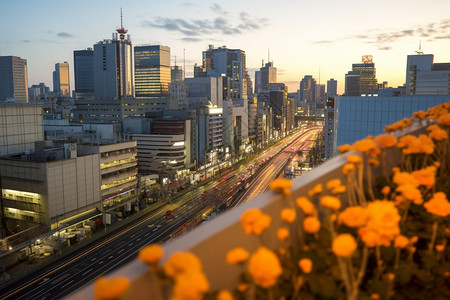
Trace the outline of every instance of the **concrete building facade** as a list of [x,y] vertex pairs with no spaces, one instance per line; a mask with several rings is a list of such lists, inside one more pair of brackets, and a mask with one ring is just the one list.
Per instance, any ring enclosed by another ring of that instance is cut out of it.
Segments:
[[10,100],[15,99],[13,100],[24,102],[28,102],[28,83],[27,64],[27,60],[19,57],[13,56],[0,56],[0,101]]

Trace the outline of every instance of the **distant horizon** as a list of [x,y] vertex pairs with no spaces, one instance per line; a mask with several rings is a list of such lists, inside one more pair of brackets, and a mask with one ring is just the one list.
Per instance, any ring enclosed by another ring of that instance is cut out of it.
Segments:
[[329,0],[319,0],[312,3],[295,2],[284,0],[274,2],[253,0],[243,1],[230,0],[226,5],[208,1],[189,2],[181,0],[151,4],[143,0],[129,1],[125,4],[118,0],[80,1],[73,3],[64,3],[54,0],[42,2],[5,0],[0,15],[8,30],[0,47],[0,56],[14,55],[26,59],[28,66],[28,85],[43,83],[53,89],[52,74],[55,64],[68,61],[70,70],[70,87],[74,90],[73,61],[73,51],[92,48],[95,43],[105,39],[111,39],[113,32],[120,27],[120,8],[123,8],[123,23],[131,37],[133,46],[147,44],[168,46],[171,50],[171,65],[183,65],[183,57],[185,52],[186,77],[193,77],[193,64],[201,65],[202,51],[206,50],[210,44],[245,51],[247,68],[254,87],[254,72],[260,68],[263,60],[267,63],[269,54],[277,70],[277,81],[287,84],[290,93],[298,90],[301,79],[306,75],[311,75],[322,84],[332,78],[338,81],[338,94],[344,93],[345,74],[351,70],[352,63],[360,63],[362,55],[373,55],[378,82],[388,81],[388,86],[393,87],[401,86],[405,83],[407,55],[414,54],[421,44],[423,53],[434,54],[435,62],[450,62],[450,19],[448,15],[450,0],[431,0],[426,3],[414,0],[378,1],[375,6],[367,6],[356,0],[333,1]]

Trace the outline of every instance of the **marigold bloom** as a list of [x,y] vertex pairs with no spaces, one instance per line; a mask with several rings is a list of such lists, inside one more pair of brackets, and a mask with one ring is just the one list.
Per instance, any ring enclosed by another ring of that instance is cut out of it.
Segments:
[[342,194],[346,192],[346,186],[342,185],[341,185],[339,186],[338,186],[332,189],[332,194],[337,195]]
[[313,203],[310,201],[305,197],[300,197],[296,199],[296,203],[298,207],[302,210],[305,215],[311,215],[315,213],[316,209]]
[[308,274],[312,271],[313,264],[311,260],[307,258],[304,258],[299,260],[299,266],[303,273]]
[[440,116],[439,121],[438,119],[438,124],[448,126],[450,126],[450,113],[447,113],[447,114]]
[[344,153],[349,151],[353,148],[348,144],[345,144],[338,146],[338,150],[340,153]]
[[409,239],[406,237],[402,235],[399,235],[395,237],[394,242],[394,247],[399,248],[405,248],[409,243]]
[[376,167],[380,164],[379,160],[375,159],[376,158],[372,158],[368,160],[368,163],[372,166]]
[[425,118],[426,116],[426,112],[425,112],[421,110],[416,112],[415,113],[414,111],[413,116],[419,121]]
[[318,184],[314,186],[314,188],[308,191],[308,195],[312,197],[315,196],[316,196],[322,193],[323,189],[323,188],[322,184]]
[[280,264],[279,260],[275,253],[268,249],[264,247],[259,247],[257,251],[251,256],[248,265],[248,271],[251,276],[256,284],[264,288],[268,288],[274,285],[279,277],[282,273],[282,268]]
[[344,223],[346,226],[354,228],[358,228],[364,226],[367,222],[370,215],[367,209],[360,206],[353,206],[347,208],[339,214],[338,221],[339,224]]
[[415,171],[412,172],[412,176],[419,182],[419,184],[428,188],[431,188],[435,183],[436,167],[434,166],[429,166],[425,168]]
[[156,244],[152,244],[147,246],[146,246],[140,250],[138,256],[139,260],[145,263],[150,264],[155,264],[160,261],[164,254],[164,250],[160,245]]
[[333,240],[332,245],[332,250],[335,254],[336,255],[340,257],[350,257],[356,249],[357,248],[357,244],[354,237],[350,234],[345,233],[347,234],[340,234]]
[[429,201],[424,204],[425,209],[430,213],[437,216],[444,217],[450,215],[450,205],[449,201],[448,201],[445,193],[441,192],[436,192],[433,196]]
[[217,300],[232,300],[234,299],[232,293],[230,291],[226,290],[221,290],[217,295]]
[[290,189],[292,188],[293,184],[291,181],[283,178],[277,178],[270,183],[269,188],[274,191],[286,195],[290,195]]
[[390,134],[381,134],[374,138],[375,143],[381,148],[390,148],[396,145],[398,141],[396,137]]
[[389,195],[391,188],[388,186],[386,186],[382,188],[381,193],[386,196]]
[[435,249],[436,251],[441,252],[445,249],[445,246],[441,244],[437,245],[436,244]]
[[185,272],[198,271],[199,273],[202,269],[202,265],[198,257],[193,254],[194,253],[188,252],[174,252],[165,263],[163,267],[166,275],[173,278],[178,275]]
[[416,187],[417,187],[419,186],[419,182],[417,180],[412,174],[405,172],[395,172],[393,178],[393,182],[399,186],[408,184],[409,185]]
[[429,135],[433,140],[440,141],[446,139],[448,139],[448,135],[446,131],[442,129],[438,128],[434,130],[432,130],[429,134]]
[[420,206],[423,202],[422,194],[418,188],[410,184],[405,184],[403,185],[396,187],[396,191],[401,193],[403,197],[412,202]]
[[203,294],[209,290],[209,283],[206,277],[202,272],[198,271],[190,271],[178,274],[175,278],[175,283],[172,295],[171,300],[199,300],[203,299]]
[[378,245],[380,245],[380,237],[377,233],[372,230],[368,230],[367,228],[360,228],[358,232],[358,233],[361,238],[361,239],[367,247],[374,247]]
[[341,207],[341,203],[339,199],[337,197],[331,196],[326,195],[326,196],[321,197],[320,202],[321,205],[328,208],[333,210],[337,210]]
[[279,228],[277,231],[277,236],[279,240],[284,241],[289,237],[289,231],[288,229],[283,227],[284,228]]
[[244,283],[240,283],[237,285],[237,289],[241,292],[245,292],[248,289],[249,285],[250,284]]
[[269,227],[271,222],[271,218],[269,215],[263,214],[260,210],[255,208],[252,208],[247,210],[243,215],[242,213],[241,219],[244,231],[247,234],[253,234],[260,235],[265,229]]
[[315,217],[308,217],[304,219],[303,224],[303,225],[305,232],[312,234],[318,232],[320,229],[320,221]]
[[366,153],[370,151],[375,148],[376,148],[376,146],[375,142],[371,139],[362,139],[364,140],[357,141],[352,145],[352,149],[354,149],[354,150],[362,153]]
[[95,281],[94,288],[94,299],[99,300],[106,300],[117,299],[123,296],[128,290],[130,286],[130,283],[128,279],[124,277],[119,277],[108,280],[106,277],[102,276]]
[[379,294],[375,293],[372,293],[370,297],[370,299],[375,300],[379,300],[380,298]]
[[376,200],[368,204],[367,209],[369,212],[369,218],[366,225],[364,229],[373,231],[379,235],[379,245],[387,245],[400,233],[399,222],[401,218],[396,207],[393,202],[385,200]]
[[415,244],[418,240],[418,236],[414,236],[410,238],[410,242],[411,244]]
[[361,163],[362,161],[362,157],[358,155],[352,154],[354,155],[350,155],[347,157],[347,161],[350,163],[357,164],[357,163]]
[[348,163],[344,165],[342,169],[342,173],[345,175],[347,175],[353,172],[355,168],[353,164],[349,163]]
[[243,262],[247,260],[249,256],[249,252],[243,248],[241,247],[237,247],[227,252],[226,256],[226,260],[228,264],[238,264]]
[[341,185],[341,180],[339,179],[333,179],[329,181],[326,184],[326,188],[329,190],[331,190],[336,187]]
[[286,222],[288,223],[292,223],[295,219],[296,217],[296,213],[294,209],[286,208],[281,211],[281,219]]
[[440,128],[437,124],[433,124],[427,127],[427,131],[430,132],[437,129],[441,129]]

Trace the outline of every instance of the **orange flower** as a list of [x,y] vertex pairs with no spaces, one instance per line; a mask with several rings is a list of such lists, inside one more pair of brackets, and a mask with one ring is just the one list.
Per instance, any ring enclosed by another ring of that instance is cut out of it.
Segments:
[[340,153],[344,153],[349,151],[353,148],[348,144],[343,144],[345,145],[338,146],[338,150]]
[[199,300],[203,299],[203,295],[210,289],[209,283],[205,275],[200,271],[189,271],[182,273],[178,274],[175,278],[175,286],[174,284],[171,300]]
[[374,138],[375,143],[381,148],[390,148],[396,145],[397,143],[397,138],[390,134],[381,134]]
[[241,247],[237,247],[227,252],[226,256],[226,260],[228,264],[239,264],[247,260],[249,256],[249,255],[248,251]]
[[435,183],[436,167],[434,166],[428,166],[426,168],[412,172],[412,176],[418,181],[420,185],[425,186],[430,189]]
[[304,219],[303,224],[303,225],[305,232],[312,234],[318,232],[320,229],[320,221],[315,217],[308,217]]
[[350,163],[357,164],[357,163],[361,163],[362,161],[362,157],[358,155],[350,155],[347,157],[347,161]]
[[372,158],[368,160],[368,163],[372,166],[376,167],[381,163],[376,159]]
[[322,193],[323,189],[322,184],[318,184],[314,186],[314,188],[308,191],[309,196],[314,197],[312,196],[316,196]]
[[130,284],[129,280],[124,277],[119,277],[108,280],[106,277],[102,276],[95,281],[94,288],[94,299],[99,300],[104,300],[117,299],[121,297],[129,290]]
[[321,197],[320,201],[321,205],[330,209],[335,210],[339,210],[340,206],[341,208],[341,203],[339,199],[337,197],[331,196],[326,195],[326,196]]
[[291,181],[283,178],[277,178],[270,183],[269,188],[274,191],[286,195],[290,195],[291,191],[289,190],[292,188],[293,184]]
[[438,121],[438,124],[448,126],[450,126],[450,113],[448,113],[446,114],[441,116]]
[[346,192],[346,186],[342,185],[338,186],[334,188],[333,187],[332,194],[337,195],[342,194]]
[[432,130],[429,134],[429,135],[433,140],[440,141],[446,139],[448,139],[448,135],[446,131],[439,128],[438,128],[434,130]]
[[423,202],[422,194],[418,188],[410,184],[406,184],[396,187],[396,191],[400,192],[404,198],[418,205],[421,205]]
[[427,131],[430,132],[437,129],[441,129],[440,128],[437,124],[433,124],[427,127]]
[[174,252],[165,263],[163,267],[166,275],[173,278],[178,275],[182,273],[194,271],[200,272],[202,269],[202,265],[200,261],[197,256],[192,253],[188,252]]
[[296,203],[298,207],[302,210],[305,215],[311,215],[315,213],[316,209],[314,205],[305,197],[300,197],[296,199]]
[[358,232],[358,233],[361,238],[361,239],[367,247],[374,247],[378,245],[382,245],[380,243],[380,237],[377,233],[372,230],[368,230],[367,228],[360,228]]
[[406,155],[409,154],[421,153],[430,154],[434,152],[434,144],[431,138],[423,134],[421,134],[417,137],[411,135],[407,135],[402,137],[397,145],[398,148],[402,149],[402,153]]
[[286,208],[281,211],[281,219],[286,222],[288,223],[292,223],[295,219],[296,217],[296,213],[294,209],[293,209]]
[[283,227],[284,228],[279,228],[277,231],[277,236],[279,240],[284,241],[289,237],[289,231],[288,229]]
[[448,201],[445,193],[441,192],[436,192],[433,196],[429,201],[424,204],[425,209],[430,213],[437,216],[444,217],[450,215],[450,205],[449,201]]
[[230,291],[226,290],[221,290],[217,295],[217,300],[232,300],[234,299],[233,296]]
[[418,121],[419,121],[425,118],[426,117],[426,113],[424,111],[420,110],[421,111],[414,112],[413,116],[414,114],[414,116],[417,120]]
[[260,210],[255,208],[252,208],[247,210],[243,215],[242,213],[241,219],[244,231],[247,234],[251,234],[260,235],[264,230],[270,226],[271,221],[271,217],[267,214],[263,214]]
[[376,148],[376,146],[375,142],[371,139],[365,139],[363,140],[357,141],[353,144],[352,148],[357,151],[363,153],[367,153],[371,151],[372,149]]
[[388,186],[386,186],[382,188],[381,193],[386,196],[389,195],[391,188]]
[[407,185],[405,184],[411,185],[415,187],[417,187],[419,186],[419,182],[417,180],[412,174],[405,172],[395,172],[393,178],[393,182],[398,185]]
[[345,175],[347,175],[353,172],[355,168],[353,164],[349,163],[348,163],[344,165],[342,169],[342,173]]
[[339,214],[338,221],[339,224],[344,223],[346,226],[354,228],[362,227],[362,226],[366,225],[370,215],[367,209],[360,206],[353,206],[347,208]]
[[248,265],[248,271],[251,276],[256,284],[264,288],[268,288],[274,286],[278,278],[282,273],[282,269],[279,261],[276,255],[270,250],[264,247],[259,247],[257,251],[251,256]]
[[312,269],[313,265],[311,260],[307,258],[304,258],[299,260],[299,266],[303,273],[308,274],[312,271]]
[[436,245],[435,247],[436,251],[441,252],[445,249],[445,246],[441,244],[442,245]]
[[356,249],[357,248],[357,244],[354,238],[351,234],[340,234],[333,240],[332,245],[332,250],[335,254],[336,255],[340,257],[350,257]]
[[376,200],[368,204],[367,209],[369,213],[369,218],[366,225],[363,229],[374,231],[379,237],[379,244],[385,245],[390,243],[400,232],[399,224],[400,218],[398,211],[393,202],[385,200]]
[[341,185],[341,180],[339,179],[333,179],[329,181],[326,184],[326,188],[329,190],[331,190],[336,187]]
[[240,292],[244,292],[248,289],[249,285],[246,283],[239,283],[237,287],[237,288]]
[[164,249],[160,246],[157,244],[152,244],[147,246],[146,246],[140,250],[138,256],[139,260],[145,263],[150,264],[155,264],[160,261],[164,254]]
[[399,235],[395,237],[394,243],[394,247],[399,248],[405,248],[409,243],[409,239],[406,237],[402,235]]

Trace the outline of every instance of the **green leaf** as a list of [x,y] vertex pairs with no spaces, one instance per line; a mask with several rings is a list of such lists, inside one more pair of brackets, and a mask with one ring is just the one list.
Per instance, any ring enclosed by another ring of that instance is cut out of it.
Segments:
[[314,294],[319,295],[326,298],[332,298],[336,299],[338,295],[338,291],[337,286],[335,280],[331,276],[323,274],[311,274],[305,279],[309,287]]

